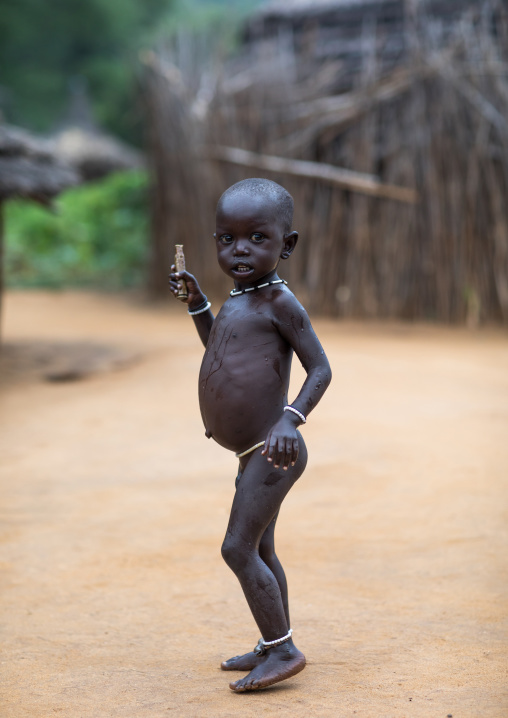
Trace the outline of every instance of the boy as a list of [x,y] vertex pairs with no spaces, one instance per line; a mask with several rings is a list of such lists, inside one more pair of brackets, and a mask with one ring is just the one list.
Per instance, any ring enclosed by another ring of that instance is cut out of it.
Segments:
[[[176,297],[184,279],[188,288],[186,302],[205,350],[199,377],[199,401],[207,436],[235,453],[239,460],[236,490],[222,552],[223,558],[237,576],[262,637],[252,652],[232,658],[222,664],[222,670],[250,671],[247,676],[229,685],[234,692],[243,692],[266,687],[293,676],[305,667],[305,657],[295,646],[291,637],[286,578],[274,549],[274,529],[282,501],[305,467],[307,459],[306,448],[298,428],[321,398],[331,379],[330,367],[305,311],[277,274],[278,262],[291,256],[298,239],[298,232],[292,231],[293,199],[283,187],[267,179],[248,179],[234,185],[224,192],[217,206],[215,239],[219,266],[234,282],[234,288],[215,319],[195,277],[187,272],[176,273],[173,264],[169,286]],[[293,350],[307,371],[307,377],[293,405],[288,405],[287,396]]]

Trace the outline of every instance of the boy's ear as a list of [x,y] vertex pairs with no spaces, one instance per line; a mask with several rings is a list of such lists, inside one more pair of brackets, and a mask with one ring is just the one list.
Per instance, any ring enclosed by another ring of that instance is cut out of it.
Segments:
[[297,231],[292,231],[292,232],[284,236],[284,243],[282,251],[280,255],[281,259],[287,259],[292,253],[297,243],[299,235]]

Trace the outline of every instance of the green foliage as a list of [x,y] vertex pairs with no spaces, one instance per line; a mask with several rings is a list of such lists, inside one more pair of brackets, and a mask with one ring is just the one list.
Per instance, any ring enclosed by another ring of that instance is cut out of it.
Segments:
[[6,261],[6,280],[8,286],[35,287],[91,286],[112,289],[141,285],[145,278],[148,224],[148,180],[144,172],[125,172],[112,175],[106,179],[71,190],[60,196],[54,213],[27,201],[12,201],[5,204]]
[[223,41],[223,45],[230,47],[233,30],[247,11],[259,4],[259,0],[87,0],[83,3],[72,0],[3,0],[0,15],[0,110],[8,122],[41,132],[51,131],[62,118],[69,101],[70,88],[77,78],[84,84],[91,99],[95,118],[100,125],[131,142],[141,141],[141,114],[137,100],[136,74],[138,70],[138,54],[140,49],[150,48],[182,27],[198,31],[211,28],[215,40]]
[[162,17],[171,10],[173,0],[88,0],[84,2],[69,0],[3,0],[0,16],[0,78],[2,107],[8,121],[28,126],[37,131],[48,131],[61,116],[68,99],[69,84],[73,78],[80,77],[86,82],[98,120],[105,119],[111,129],[125,136],[129,123],[124,120],[128,118],[134,99],[135,89],[133,69],[137,51],[147,42]]
[[229,50],[233,48],[237,40],[236,36],[242,21],[260,5],[261,0],[174,0],[173,10],[163,18],[154,36],[154,40],[166,39],[183,28],[194,32],[209,32],[213,35],[214,45],[220,45],[224,49]]

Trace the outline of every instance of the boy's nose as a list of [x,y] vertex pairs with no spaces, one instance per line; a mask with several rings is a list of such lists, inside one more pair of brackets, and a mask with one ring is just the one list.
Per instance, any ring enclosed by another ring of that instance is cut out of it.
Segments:
[[235,256],[244,256],[250,254],[248,240],[244,240],[240,239],[235,243],[234,252]]

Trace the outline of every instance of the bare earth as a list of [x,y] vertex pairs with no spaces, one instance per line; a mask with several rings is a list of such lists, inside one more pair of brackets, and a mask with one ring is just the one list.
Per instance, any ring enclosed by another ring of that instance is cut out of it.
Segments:
[[176,304],[157,310],[127,298],[74,293],[12,293],[7,296],[0,363],[2,395],[0,425],[1,497],[2,718],[212,716],[315,716],[501,718],[508,716],[507,636],[508,592],[508,334],[502,332],[314,321],[332,364],[335,381],[304,429],[309,451],[309,468],[285,501],[278,526],[278,550],[288,574],[295,641],[308,658],[308,669],[286,682],[255,694],[233,694],[227,686],[233,674],[219,671],[220,660],[251,649],[259,637],[235,578],[222,562],[219,551],[234,490],[235,457],[204,437],[197,402],[197,377],[202,350],[184,308]]

